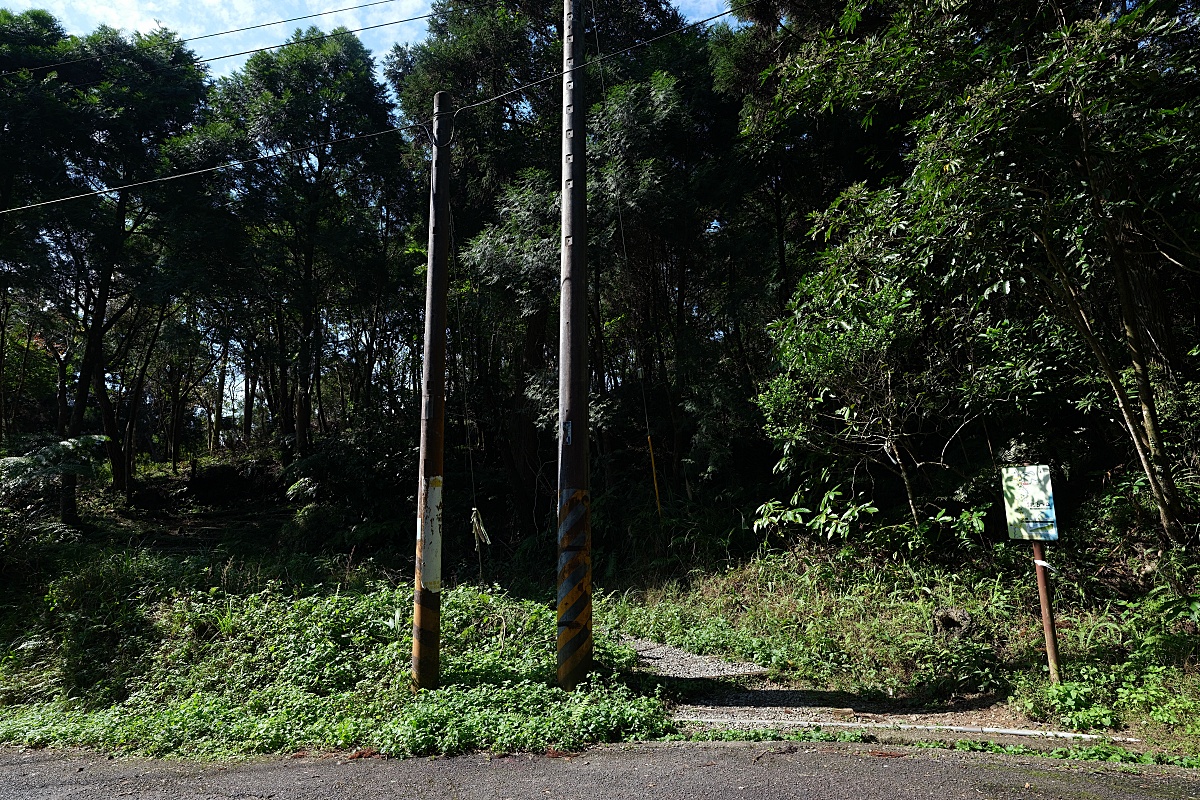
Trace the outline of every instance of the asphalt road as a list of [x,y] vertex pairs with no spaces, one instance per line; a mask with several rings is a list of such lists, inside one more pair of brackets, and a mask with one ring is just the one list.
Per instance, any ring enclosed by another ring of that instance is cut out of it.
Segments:
[[772,743],[679,743],[598,747],[572,757],[471,755],[453,758],[400,760],[348,759],[342,755],[214,764],[117,758],[81,751],[0,749],[0,798],[16,800],[145,798],[159,800],[210,800],[216,798],[303,800],[369,800],[376,798],[471,800],[475,798],[557,800],[632,800],[636,798],[763,800],[770,798],[836,799],[951,798],[1164,798],[1200,800],[1200,772],[1171,768],[1125,766],[973,754],[878,745],[827,745]]

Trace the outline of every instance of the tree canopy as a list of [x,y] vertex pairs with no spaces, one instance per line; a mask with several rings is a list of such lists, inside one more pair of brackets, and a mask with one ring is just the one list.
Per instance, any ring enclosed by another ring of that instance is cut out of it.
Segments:
[[[643,557],[666,568],[807,536],[835,539],[882,554],[970,551],[1005,536],[996,469],[1005,463],[1050,463],[1068,514],[1120,540],[1163,548],[1194,547],[1200,487],[1200,343],[1196,317],[1200,242],[1200,38],[1192,3],[1083,3],[762,0],[742,7],[737,23],[698,29],[662,0],[601,3],[587,22],[591,430],[598,574]],[[539,0],[435,3],[426,40],[373,56],[349,30],[304,30],[217,80],[173,32],[70,34],[46,11],[0,12],[0,428],[8,454],[36,452],[51,440],[104,434],[111,490],[120,503],[139,504],[139,470],[215,456],[276,463],[311,547],[389,546],[408,536],[415,495],[428,174],[427,125],[434,91],[450,91],[455,105],[447,466],[449,546],[468,559],[472,505],[511,557],[547,547],[553,522],[558,226],[559,8]],[[78,522],[77,476],[64,473],[56,491],[63,521]]]

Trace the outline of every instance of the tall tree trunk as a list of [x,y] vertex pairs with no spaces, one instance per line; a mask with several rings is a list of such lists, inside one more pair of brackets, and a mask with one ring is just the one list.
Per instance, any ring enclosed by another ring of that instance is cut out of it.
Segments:
[[248,359],[244,366],[243,381],[243,397],[244,401],[242,427],[243,440],[247,449],[252,445],[253,421],[255,398],[257,391],[257,378],[252,371],[252,364]]
[[296,422],[296,450],[300,457],[309,456],[313,407],[313,377],[315,370],[316,353],[320,346],[315,291],[313,254],[310,247],[304,260],[302,308],[300,318],[300,338],[297,361]]
[[[20,406],[20,399],[24,393],[28,370],[29,359],[33,344],[34,330],[32,325],[27,325],[25,339],[19,372],[12,396],[11,410],[6,421],[7,430],[11,431],[15,429],[16,425],[17,410]],[[65,427],[65,419],[64,419],[59,427]],[[65,393],[61,396],[65,402]],[[56,365],[58,360],[56,356]]]
[[93,372],[93,391],[101,412],[102,428],[106,438],[105,445],[111,469],[111,487],[114,492],[126,493],[128,489],[125,460],[122,447],[123,437],[119,429],[116,411],[109,395],[105,379],[106,371],[102,362]]
[[319,344],[314,351],[313,390],[315,397],[316,412],[318,429],[322,435],[328,434],[329,428],[324,409],[322,394],[322,377],[323,329],[318,335]]
[[1047,236],[1038,232],[1038,237],[1057,276],[1057,281],[1041,274],[1043,281],[1065,301],[1067,320],[1080,334],[1097,360],[1102,372],[1112,388],[1122,419],[1129,434],[1158,511],[1164,545],[1171,541],[1182,543],[1184,539],[1179,517],[1175,516],[1162,485],[1159,472],[1152,460],[1145,425],[1138,415],[1121,379],[1120,372],[1112,362],[1102,343],[1096,335],[1075,287]]
[[215,400],[215,411],[210,429],[209,451],[213,454],[221,445],[220,441],[223,415],[229,344],[229,340],[227,336],[223,341],[219,362],[217,388]]
[[180,404],[179,398],[182,381],[178,367],[168,367],[168,399],[167,434],[169,449],[169,457],[173,474],[178,474],[178,465],[180,454],[179,439],[181,426],[178,421],[177,410]]
[[[1149,364],[1141,331],[1140,316],[1135,302],[1123,253],[1114,249],[1112,258],[1121,309],[1122,322],[1126,345],[1129,352],[1138,389],[1138,397],[1148,459],[1157,475],[1161,498],[1157,498],[1162,511],[1164,529],[1172,540],[1182,544],[1186,537],[1182,524],[1183,514],[1171,465],[1165,449],[1157,411],[1156,392],[1149,373]],[[1117,247],[1110,234],[1110,246]]]
[[604,332],[604,323],[602,302],[600,290],[602,276],[600,263],[600,259],[594,259],[596,263],[592,280],[590,311],[592,330],[591,342],[589,346],[589,359],[593,384],[602,397],[608,394],[608,382],[607,353]]
[[296,403],[289,384],[289,362],[284,321],[283,307],[277,307],[278,380],[275,387],[276,401],[279,407],[281,445],[281,461],[285,467],[292,463],[296,450],[295,436],[297,427],[296,420]]
[[899,470],[904,485],[912,519],[914,526],[914,530],[920,527],[919,516],[916,505],[915,490],[909,473],[904,463],[903,456],[897,445],[893,442],[889,442],[889,446]]
[[136,463],[135,459],[137,448],[136,433],[147,374],[161,330],[168,313],[167,307],[164,305],[159,312],[157,321],[137,370],[133,387],[129,400],[129,409],[123,437],[123,448],[126,461],[126,500],[132,501],[136,478]]
[[[1182,511],[1171,465],[1164,448],[1157,412],[1154,387],[1149,375],[1148,361],[1142,337],[1141,316],[1134,300],[1126,258],[1129,253],[1117,228],[1117,222],[1108,204],[1117,184],[1103,160],[1103,155],[1096,156],[1091,152],[1089,111],[1078,97],[1074,117],[1079,130],[1083,165],[1092,213],[1101,226],[1112,266],[1119,300],[1124,340],[1130,356],[1137,386],[1141,420],[1134,420],[1131,408],[1121,409],[1133,438],[1159,512],[1160,521],[1166,538],[1182,545],[1187,537],[1182,524]],[[1127,395],[1123,401],[1126,408],[1130,405]]]
[[538,431],[529,410],[529,403],[525,395],[526,378],[544,367],[546,350],[546,324],[549,317],[549,308],[541,308],[526,319],[526,327],[522,351],[514,366],[512,381],[512,403],[507,416],[507,446],[503,453],[509,472],[509,486],[516,519],[513,528],[514,542],[525,534],[537,532],[546,521],[550,508],[550,487],[542,473],[543,466]]
[[[80,364],[74,392],[74,399],[65,433],[66,438],[78,438],[82,433],[89,391],[94,373],[103,359],[103,336],[105,328],[105,318],[111,290],[111,270],[101,270],[99,284],[90,308],[85,312],[86,328],[85,348]],[[62,476],[60,503],[60,520],[65,524],[75,526],[80,522],[77,499],[77,476],[72,473]]]
[[2,297],[0,301],[0,449],[7,443],[8,432],[6,402],[7,401],[6,382],[7,347],[11,305],[8,287],[4,285]]
[[57,379],[57,392],[56,396],[57,416],[55,433],[61,439],[65,439],[70,417],[69,393],[67,363],[67,356],[59,354],[51,348],[47,347],[56,362]]

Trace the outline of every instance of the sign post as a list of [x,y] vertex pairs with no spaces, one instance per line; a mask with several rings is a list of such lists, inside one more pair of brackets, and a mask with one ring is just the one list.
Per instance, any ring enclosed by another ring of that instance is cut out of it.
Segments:
[[1049,467],[1045,465],[1005,466],[1001,471],[1009,534],[1010,539],[1031,541],[1033,551],[1049,671],[1051,682],[1056,684],[1060,682],[1057,642],[1049,579],[1049,565],[1045,557],[1044,542],[1058,540],[1058,530]]

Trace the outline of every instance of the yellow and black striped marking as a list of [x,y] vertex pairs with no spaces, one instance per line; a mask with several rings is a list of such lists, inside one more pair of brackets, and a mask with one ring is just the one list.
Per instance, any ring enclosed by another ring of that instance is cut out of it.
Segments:
[[590,496],[584,489],[560,493],[558,537],[559,546],[557,619],[558,623],[557,651],[558,657],[558,683],[564,688],[571,690],[583,680],[592,667],[593,634],[592,629],[592,578],[590,512]]
[[440,662],[440,592],[424,589],[417,589],[414,606],[412,674],[413,689],[433,689],[438,687]]

